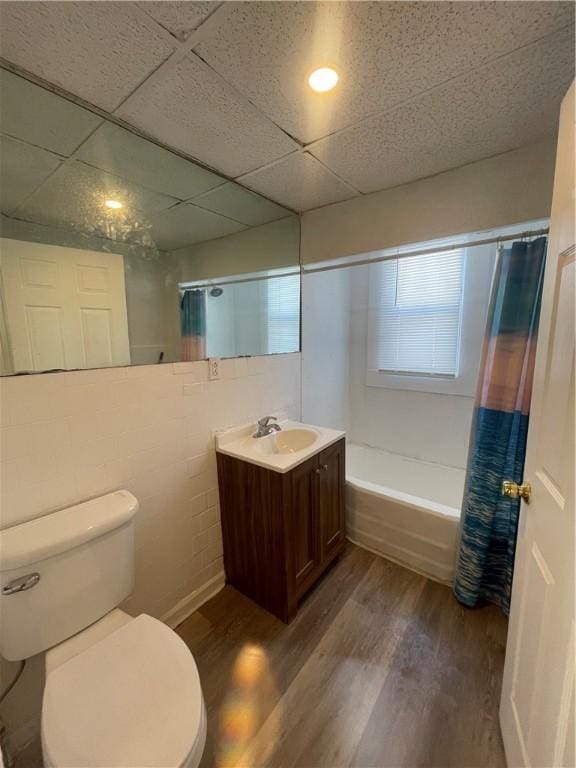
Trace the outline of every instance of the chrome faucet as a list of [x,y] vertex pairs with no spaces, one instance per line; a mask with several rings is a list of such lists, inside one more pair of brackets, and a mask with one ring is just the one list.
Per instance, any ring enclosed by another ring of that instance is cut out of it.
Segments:
[[258,420],[258,428],[256,432],[253,436],[255,438],[260,438],[266,436],[270,434],[274,431],[281,431],[281,427],[276,423],[277,419],[275,416],[266,416]]

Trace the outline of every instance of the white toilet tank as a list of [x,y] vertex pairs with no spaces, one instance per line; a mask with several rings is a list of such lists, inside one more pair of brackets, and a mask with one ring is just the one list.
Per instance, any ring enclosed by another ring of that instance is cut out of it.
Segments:
[[132,592],[134,575],[134,517],[139,503],[129,491],[121,490],[4,530],[0,534],[0,655],[9,660],[18,660],[30,657],[59,643],[92,624],[121,603]]

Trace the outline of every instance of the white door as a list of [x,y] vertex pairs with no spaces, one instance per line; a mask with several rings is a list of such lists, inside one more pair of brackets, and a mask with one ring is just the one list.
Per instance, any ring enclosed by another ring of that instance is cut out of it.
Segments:
[[123,257],[119,255],[6,239],[0,241],[0,264],[2,269],[4,314],[9,342],[13,372],[102,367],[102,366],[130,364]]
[[509,767],[555,768],[576,766],[574,739],[575,583],[574,559],[575,471],[574,387],[575,332],[574,323],[575,260],[574,210],[575,198],[574,167],[574,83],[562,105],[549,240],[524,479],[532,484],[532,497],[521,509],[500,715],[501,726]]

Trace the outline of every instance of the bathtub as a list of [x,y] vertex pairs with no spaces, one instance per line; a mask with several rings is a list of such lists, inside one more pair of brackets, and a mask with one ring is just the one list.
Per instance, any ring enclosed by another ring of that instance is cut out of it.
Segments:
[[346,514],[347,536],[351,541],[376,553],[443,583],[452,583],[456,546],[465,475],[465,470],[426,462],[356,444],[348,444],[346,463]]

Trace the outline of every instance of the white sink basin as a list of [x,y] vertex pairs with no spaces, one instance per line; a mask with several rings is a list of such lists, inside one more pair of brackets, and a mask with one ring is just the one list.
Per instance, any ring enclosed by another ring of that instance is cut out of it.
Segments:
[[307,459],[345,436],[345,432],[289,421],[280,422],[281,430],[261,438],[253,438],[258,425],[250,424],[234,428],[216,434],[215,439],[217,452],[282,473],[287,472]]
[[318,441],[319,435],[317,431],[305,428],[293,428],[275,432],[263,438],[254,438],[256,442],[255,448],[264,455],[279,454],[292,454],[308,448]]

